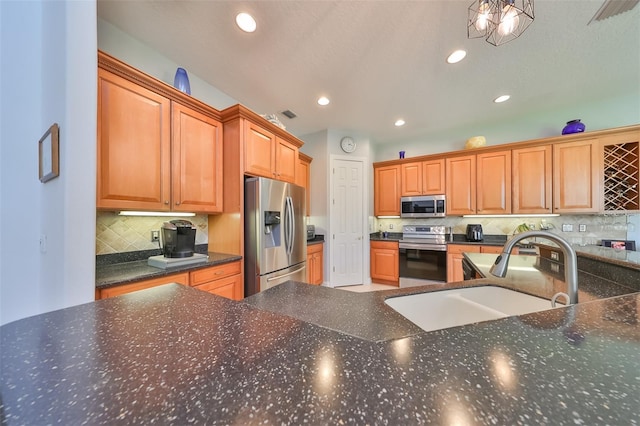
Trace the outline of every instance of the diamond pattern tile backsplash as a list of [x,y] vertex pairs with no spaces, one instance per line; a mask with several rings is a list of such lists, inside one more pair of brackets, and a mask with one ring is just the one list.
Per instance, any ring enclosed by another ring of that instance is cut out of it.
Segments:
[[[484,234],[503,235],[511,236],[519,225],[524,223],[529,225],[533,225],[536,230],[546,229],[567,239],[571,244],[584,245],[599,245],[603,239],[626,240],[627,231],[633,231],[634,224],[630,223],[628,215],[563,215],[556,217],[528,217],[482,218],[447,217],[440,219],[375,219],[373,225],[373,232],[378,231],[402,232],[402,225],[424,224],[434,226],[442,226],[453,227],[453,234],[465,234],[467,224],[482,224]],[[572,231],[563,231],[563,225],[571,225]],[[586,230],[581,233],[579,225],[585,225]]]
[[160,230],[163,222],[175,219],[187,219],[196,226],[196,244],[208,244],[208,215],[198,215],[186,218],[170,217],[145,217],[119,216],[113,212],[98,212],[96,224],[96,254],[100,255],[152,249],[159,248],[159,243],[150,241],[152,230]]

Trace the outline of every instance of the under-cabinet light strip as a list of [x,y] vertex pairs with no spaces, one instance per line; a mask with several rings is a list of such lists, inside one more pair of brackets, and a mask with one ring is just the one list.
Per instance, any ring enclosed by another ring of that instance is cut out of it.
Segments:
[[558,214],[489,214],[485,215],[463,215],[466,219],[467,217],[472,218],[500,218],[523,217],[554,217],[561,216]]
[[183,217],[192,217],[196,215],[195,213],[183,212],[162,212],[140,211],[120,211],[117,215],[126,216],[150,216]]

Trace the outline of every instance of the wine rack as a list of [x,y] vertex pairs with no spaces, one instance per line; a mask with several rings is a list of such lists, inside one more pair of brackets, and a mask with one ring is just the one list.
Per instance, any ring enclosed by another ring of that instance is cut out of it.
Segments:
[[630,142],[604,146],[604,211],[630,210],[640,210],[640,151],[639,142]]

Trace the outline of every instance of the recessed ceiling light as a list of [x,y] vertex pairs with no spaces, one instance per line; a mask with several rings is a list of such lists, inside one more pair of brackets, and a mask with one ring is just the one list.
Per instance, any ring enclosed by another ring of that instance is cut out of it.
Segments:
[[329,104],[330,102],[330,101],[327,97],[323,96],[317,100],[318,105],[325,106]]
[[466,51],[462,50],[456,50],[448,56],[447,61],[447,63],[452,64],[458,63],[459,62],[463,59],[464,59],[466,55]]
[[395,123],[395,126],[399,127],[404,125],[405,123],[406,122],[402,119],[398,119]]
[[254,18],[248,13],[243,12],[236,15],[236,22],[240,29],[246,32],[251,33],[255,31],[257,26]]
[[493,101],[496,103],[501,103],[506,101],[511,98],[510,97],[509,95],[502,95],[498,97]]

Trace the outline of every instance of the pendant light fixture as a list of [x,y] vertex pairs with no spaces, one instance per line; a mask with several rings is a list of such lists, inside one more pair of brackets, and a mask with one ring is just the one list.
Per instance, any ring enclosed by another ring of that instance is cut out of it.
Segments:
[[520,36],[534,20],[534,9],[533,0],[476,0],[468,7],[468,38],[483,38],[489,43],[496,46],[506,43]]

